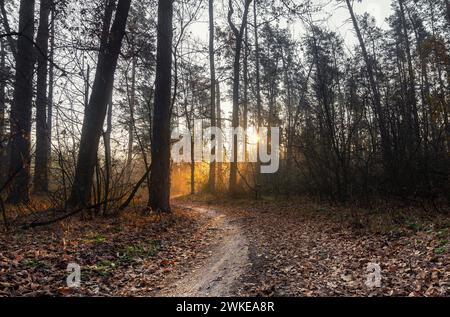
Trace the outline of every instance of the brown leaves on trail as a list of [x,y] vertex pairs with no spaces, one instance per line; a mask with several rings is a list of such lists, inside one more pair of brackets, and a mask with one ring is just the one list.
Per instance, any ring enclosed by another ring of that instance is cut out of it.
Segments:
[[[344,222],[336,220],[335,210],[328,213],[321,210],[315,212],[314,206],[297,202],[285,203],[254,203],[244,206],[227,207],[227,213],[244,212],[248,216],[243,225],[252,244],[251,255],[253,267],[248,276],[243,279],[239,294],[246,296],[407,296],[450,296],[450,257],[449,230],[448,225],[442,227],[432,223],[420,230],[412,230],[408,225],[396,227],[395,231],[383,234],[366,231],[355,230]],[[378,263],[381,268],[381,288],[366,286],[368,273],[367,268],[368,263]]]
[[[449,219],[433,215],[433,219],[421,219],[389,212],[376,217],[367,211],[361,213],[356,227],[354,219],[347,216],[356,214],[339,207],[321,206],[305,201],[266,202],[237,201],[216,203],[214,209],[230,223],[235,223],[248,242],[251,266],[236,284],[236,295],[241,296],[450,296],[450,238]],[[145,296],[161,294],[161,290],[170,288],[212,257],[213,246],[221,242],[221,225],[193,210],[176,208],[174,214],[155,217],[129,211],[117,218],[83,221],[75,219],[32,231],[18,231],[0,236],[0,296],[32,296],[45,295],[68,296]],[[75,289],[66,286],[67,265],[72,262],[81,265],[81,288]],[[379,265],[381,277],[380,287],[369,287],[367,283],[370,272],[368,267],[370,263]],[[205,205],[204,201],[189,201],[189,204]]]
[[[118,218],[83,221],[74,219],[51,226],[28,231],[18,231],[0,236],[0,296],[34,296],[45,295],[68,296],[119,296],[150,295],[152,291],[162,287],[160,284],[167,274],[175,268],[186,263],[206,245],[202,243],[203,232],[207,229],[194,211],[190,212],[175,210],[174,215],[167,215],[162,218],[129,212]],[[66,270],[68,264],[72,262],[81,265],[81,287],[77,289],[67,287],[66,279],[69,274]]]

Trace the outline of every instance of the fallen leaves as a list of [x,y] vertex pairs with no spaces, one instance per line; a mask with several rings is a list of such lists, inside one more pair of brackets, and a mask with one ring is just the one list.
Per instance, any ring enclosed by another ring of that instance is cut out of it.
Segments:
[[[248,275],[243,277],[238,292],[242,296],[450,296],[450,260],[448,228],[439,228],[442,224],[415,222],[414,226],[408,223],[394,227],[390,230],[364,231],[360,228],[356,229],[344,221],[338,221],[338,208],[327,211],[327,207],[316,208],[319,212],[315,212],[313,204],[294,201],[274,202],[228,202],[222,203],[221,209],[229,216],[241,218],[243,230],[251,242],[251,258],[253,266]],[[367,267],[368,263],[378,263],[381,268],[381,287],[370,288],[365,284],[367,279]],[[442,253],[435,250],[441,246],[445,248]]]
[[[207,228],[195,212],[175,210],[174,215],[167,215],[162,219],[129,212],[118,218],[105,219],[100,218],[89,221],[74,219],[50,226],[29,231],[18,231],[0,237],[0,296],[37,296],[42,295],[65,296],[116,296],[151,295],[154,289],[158,288],[168,273],[177,267],[191,261],[192,257],[199,253],[198,247],[205,246],[202,242],[203,233]],[[73,262],[81,265],[81,287],[77,289],[66,287],[67,274],[66,269],[68,264]]]
[[[336,215],[340,210],[295,201],[273,202],[240,201],[236,203],[222,203],[215,206],[229,221],[237,224],[248,241],[251,266],[236,284],[236,295],[243,296],[450,296],[450,235],[446,224],[423,223],[418,220],[382,230],[378,222],[375,231],[363,231],[350,225],[343,215]],[[29,231],[18,231],[0,236],[0,296],[148,296],[155,295],[195,270],[199,263],[215,255],[211,253],[212,245],[221,241],[221,227],[192,210],[176,208],[174,214],[159,218],[128,212],[117,218],[83,221],[76,219]],[[75,289],[66,287],[67,265],[72,262],[81,265],[82,287]],[[366,286],[368,263],[378,263],[381,268],[381,288]]]

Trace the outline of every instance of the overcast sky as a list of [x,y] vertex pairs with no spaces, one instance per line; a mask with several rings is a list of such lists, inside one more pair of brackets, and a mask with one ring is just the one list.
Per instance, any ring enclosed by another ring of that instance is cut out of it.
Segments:
[[[351,51],[357,43],[357,39],[352,26],[349,13],[345,3],[339,5],[336,0],[313,0],[315,4],[324,4],[322,12],[313,18],[319,20],[324,20],[325,26],[341,35],[345,40],[346,48]],[[362,3],[354,2],[354,10],[357,15],[361,15],[367,12],[376,18],[376,25],[387,30],[388,26],[385,20],[391,15],[391,4],[393,0],[362,0]],[[206,11],[197,21],[192,24],[190,28],[193,36],[207,45],[208,41],[208,16]],[[304,28],[301,22],[289,24],[291,32],[295,38],[300,38],[304,33]],[[223,100],[222,104],[223,110],[227,113],[231,111],[231,104],[230,100]],[[230,88],[225,86],[222,89]],[[209,62],[205,60],[206,65]],[[260,0],[262,4],[264,0]],[[225,19],[222,15],[221,19]],[[227,23],[223,21],[219,23]],[[328,17],[327,20],[323,18]],[[250,18],[253,19],[252,15]]]
[[[356,42],[356,38],[353,31],[348,11],[344,3],[339,5],[336,0],[312,0],[316,4],[323,4],[324,6],[322,12],[314,17],[318,20],[328,17],[324,23],[332,30],[342,35],[346,42],[348,47],[352,47]],[[376,20],[378,26],[382,28],[387,28],[388,26],[385,21],[391,14],[391,4],[393,0],[362,0],[362,3],[354,2],[354,9],[356,14],[361,15],[366,12],[370,13]],[[207,44],[208,39],[207,24],[207,16],[205,12],[205,16],[200,18],[198,22],[194,23],[191,27],[193,34]],[[303,33],[303,27],[301,23],[295,23],[290,25],[290,29],[294,36],[299,38]],[[261,1],[263,4],[264,0]]]

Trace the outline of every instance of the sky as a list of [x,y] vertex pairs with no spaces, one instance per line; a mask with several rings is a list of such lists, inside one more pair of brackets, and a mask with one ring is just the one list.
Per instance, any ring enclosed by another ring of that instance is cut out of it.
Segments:
[[[348,47],[352,47],[356,42],[356,38],[351,23],[347,7],[345,5],[345,1],[343,4],[339,4],[334,0],[313,0],[313,4],[324,4],[323,9],[321,13],[314,17],[321,21],[323,19],[327,21],[322,23],[331,29],[339,33],[345,40]],[[362,0],[361,4],[355,1],[353,5],[356,14],[361,15],[366,12],[370,13],[376,20],[377,26],[386,29],[388,25],[385,20],[391,15],[391,4],[393,0]],[[190,29],[195,37],[199,39],[203,42],[207,43],[208,39],[207,24],[207,16],[203,16],[197,22],[193,23]],[[299,22],[288,25],[289,26],[294,37],[300,37],[304,31],[303,25]],[[261,0],[262,4],[265,0]],[[299,2],[300,0],[293,0]]]
[[[337,5],[334,0],[328,5],[326,6],[324,11],[329,12],[330,18],[327,23],[330,28],[341,34],[344,38],[347,44],[356,44],[356,37],[351,24],[350,17],[347,7],[342,5]],[[361,15],[367,12],[375,17],[377,26],[384,29],[388,28],[388,24],[386,20],[391,14],[391,4],[393,0],[363,0],[361,4],[356,2],[353,4],[356,15]]]
[[[349,13],[347,8],[345,2],[340,4],[335,0],[313,0],[314,5],[324,4],[323,9],[320,13],[313,17],[313,19],[322,20],[321,24],[338,33],[343,37],[346,48],[350,51],[358,44],[356,36],[354,32]],[[391,5],[394,0],[362,0],[361,3],[354,1],[353,7],[356,14],[361,15],[367,12],[374,16],[377,24],[380,28],[387,29],[389,24],[385,20],[392,14]],[[189,27],[193,37],[204,43],[204,45],[208,45],[208,13],[206,12]],[[305,31],[302,22],[288,24],[293,37],[299,39],[303,36]],[[222,101],[222,108],[226,115],[229,115],[232,109],[230,100],[227,99]],[[226,14],[223,11],[220,17],[216,16],[216,20],[223,20]],[[229,87],[224,86],[221,90],[225,92]],[[218,0],[219,4],[228,2]],[[266,0],[260,0],[261,4]],[[303,0],[293,0],[296,2]],[[252,14],[249,19],[253,19]],[[223,21],[219,23],[227,23]]]

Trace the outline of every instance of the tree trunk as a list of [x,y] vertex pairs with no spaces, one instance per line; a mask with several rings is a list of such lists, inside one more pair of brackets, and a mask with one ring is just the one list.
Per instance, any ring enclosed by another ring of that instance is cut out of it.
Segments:
[[6,57],[5,44],[1,38],[0,40],[0,186],[4,186],[3,185],[6,179],[7,173],[7,147],[8,141],[6,137],[5,121],[6,99],[6,85],[8,74],[6,67]]
[[[220,88],[220,84],[217,80],[216,83],[216,102],[217,118],[216,122],[219,132],[222,128],[222,120],[221,105]],[[223,163],[221,160],[217,165],[217,173],[218,177],[217,178],[217,182],[219,186],[223,186],[224,182],[223,181]]]
[[399,4],[401,21],[404,39],[405,40],[407,61],[408,67],[408,75],[407,106],[408,112],[407,116],[408,128],[408,140],[409,138],[408,144],[410,155],[416,151],[416,147],[419,145],[420,141],[419,121],[418,117],[417,106],[417,102],[415,90],[415,76],[413,68],[412,58],[411,54],[410,43],[406,21],[403,0],[399,0]]
[[52,152],[52,131],[53,123],[52,125],[53,113],[53,98],[54,76],[54,67],[53,62],[54,58],[55,38],[55,9],[53,4],[51,11],[51,27],[50,50],[50,54],[49,58],[51,62],[50,64],[49,71],[48,95],[47,100],[47,135],[48,139],[47,146],[48,168],[50,171],[52,162],[51,156]]
[[30,161],[31,118],[32,114],[33,76],[34,57],[33,42],[29,40],[34,38],[34,14],[35,0],[21,0],[19,14],[19,34],[17,44],[17,49],[16,68],[14,90],[14,100],[11,109],[11,139],[10,174],[14,179],[11,184],[10,193],[8,199],[8,203],[25,203],[29,201]]
[[370,87],[372,92],[372,94],[375,110],[377,116],[379,129],[380,130],[383,158],[385,166],[388,170],[388,173],[390,173],[391,157],[390,142],[385,117],[382,109],[381,102],[381,98],[376,84],[374,71],[363,39],[360,31],[358,23],[351,4],[350,0],[346,0],[347,5],[360,46],[367,69],[369,80]]
[[113,108],[112,97],[108,105],[107,115],[107,126],[106,130],[103,135],[104,142],[105,158],[105,190],[104,199],[103,214],[106,214],[108,209],[108,202],[110,190],[111,172],[112,165],[111,150],[111,145],[112,123],[112,112]]
[[194,150],[195,152],[194,145],[194,137],[192,137],[191,140],[191,145],[190,143],[191,149],[190,168],[190,191],[191,195],[194,195],[195,193],[195,160],[194,155],[195,157]]
[[131,177],[132,165],[133,148],[134,138],[134,115],[136,95],[136,58],[137,57],[133,56],[132,65],[132,79],[129,106],[130,115],[128,127],[128,143],[127,164],[126,168],[127,170],[127,177],[129,178]]
[[[77,164],[74,181],[69,200],[69,206],[73,207],[87,205],[90,199],[90,191],[92,186],[93,174],[96,163],[99,141],[102,131],[108,103],[111,97],[113,86],[115,72],[123,38],[131,0],[119,0],[114,21],[110,32],[104,32],[105,36],[105,40],[102,39],[101,48],[98,58],[98,62],[92,92],[88,106],[85,110],[85,116],[83,125]],[[104,29],[109,30],[109,28],[104,25]]]
[[51,0],[41,0],[40,7],[40,12],[39,25],[36,42],[39,50],[38,54],[37,79],[36,112],[36,149],[35,162],[34,185],[34,191],[38,193],[44,193],[48,191],[48,144],[49,140],[48,136],[47,117],[47,95],[48,59],[49,22],[49,18],[51,6]]
[[170,135],[171,81],[172,57],[172,48],[173,30],[172,26],[173,10],[173,0],[159,0],[158,5],[158,24],[157,47],[157,59],[155,89],[154,109],[152,139],[152,155],[151,174],[150,207],[155,211],[170,212]]
[[13,38],[10,34],[12,33],[10,27],[5,6],[5,2],[4,0],[0,0],[0,8],[3,28],[8,35],[6,36],[10,50],[15,59],[17,59],[17,52],[16,43]]
[[[234,12],[232,0],[230,0],[229,3],[228,20],[230,27],[231,27],[235,37],[235,53],[233,67],[233,99],[232,122],[232,129],[239,127],[239,94],[240,72],[240,64],[242,45],[243,37],[243,33],[246,27],[249,8],[252,0],[246,0],[241,25],[239,30],[237,29],[232,20],[232,16]],[[231,196],[235,196],[237,192],[238,148],[238,136],[234,134],[232,142],[232,153],[233,157],[231,158],[230,167],[229,192]]]
[[[216,106],[215,102],[216,94],[216,86],[215,63],[214,38],[214,0],[209,0],[209,52],[211,81],[210,94],[210,104],[211,127],[216,127]],[[216,161],[214,157],[214,161],[210,161],[209,172],[209,188],[210,192],[215,192],[216,176]],[[211,138],[211,155],[215,156],[216,152],[215,147],[216,141],[214,135]]]
[[446,17],[448,22],[450,25],[450,0],[446,0],[446,14],[447,12]]
[[244,50],[243,73],[244,76],[243,81],[243,88],[244,92],[243,105],[243,128],[245,132],[244,139],[244,153],[245,161],[248,162],[248,138],[247,134],[248,122],[248,81],[249,83],[248,74],[248,28],[247,25],[245,29],[244,44]]
[[[259,129],[262,124],[262,106],[261,93],[260,74],[260,70],[259,47],[259,40],[257,14],[257,8],[258,0],[255,0],[253,10],[254,18],[254,22],[255,60],[256,82],[256,94],[257,116],[257,121],[258,135],[259,133]],[[258,139],[257,146],[257,163],[256,170],[259,171],[260,169],[260,160],[259,151],[260,143]],[[259,186],[259,173],[255,180],[257,189]],[[258,196],[258,192],[256,190],[256,196]]]

